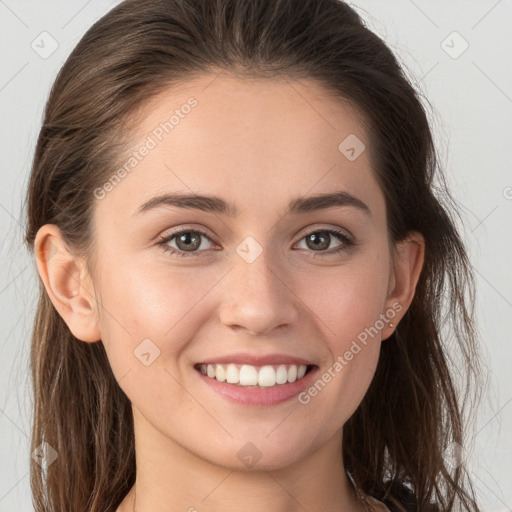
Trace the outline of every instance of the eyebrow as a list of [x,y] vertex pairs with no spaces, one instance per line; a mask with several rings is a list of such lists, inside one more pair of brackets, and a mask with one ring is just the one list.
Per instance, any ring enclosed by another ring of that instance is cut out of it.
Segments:
[[[239,215],[239,210],[235,204],[227,202],[221,198],[216,196],[212,196],[178,193],[171,193],[157,196],[150,199],[139,207],[136,214],[140,214],[159,207],[166,206],[174,206],[187,209],[197,209],[202,211],[226,215],[230,217],[235,217]],[[363,201],[345,191],[337,191],[333,193],[319,194],[307,197],[300,197],[290,201],[286,214],[298,214],[303,213],[336,207],[354,207],[371,216],[371,210]]]

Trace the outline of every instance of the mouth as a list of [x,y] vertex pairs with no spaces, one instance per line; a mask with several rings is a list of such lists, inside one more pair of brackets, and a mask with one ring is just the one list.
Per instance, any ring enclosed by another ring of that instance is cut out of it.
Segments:
[[300,381],[318,366],[311,364],[281,364],[269,365],[271,364],[257,366],[248,364],[226,363],[214,363],[198,363],[194,365],[195,370],[208,378],[221,383],[230,384],[240,387],[251,388],[275,388],[299,381]]

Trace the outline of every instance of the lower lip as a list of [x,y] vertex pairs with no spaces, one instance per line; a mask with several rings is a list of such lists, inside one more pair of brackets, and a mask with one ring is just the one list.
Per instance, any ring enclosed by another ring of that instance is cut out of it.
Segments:
[[230,384],[226,382],[220,382],[203,374],[199,370],[193,369],[198,375],[208,386],[231,402],[243,405],[265,407],[279,404],[294,398],[311,385],[311,383],[319,367],[315,366],[300,379],[292,383],[283,384],[272,387],[264,387],[260,388],[240,386],[236,384]]

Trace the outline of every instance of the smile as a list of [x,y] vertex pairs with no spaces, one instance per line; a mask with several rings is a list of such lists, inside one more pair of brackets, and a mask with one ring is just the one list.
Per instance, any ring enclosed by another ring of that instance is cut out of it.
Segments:
[[313,365],[305,365],[287,364],[256,366],[245,364],[225,364],[215,363],[213,364],[197,364],[195,367],[199,372],[208,377],[219,382],[224,382],[244,387],[275,387],[300,380],[310,371]]

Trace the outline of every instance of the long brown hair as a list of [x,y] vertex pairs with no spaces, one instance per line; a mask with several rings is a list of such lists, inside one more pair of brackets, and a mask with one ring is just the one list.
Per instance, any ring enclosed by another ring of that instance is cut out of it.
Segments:
[[[35,235],[43,224],[57,224],[68,247],[86,258],[92,246],[91,216],[96,203],[93,191],[104,184],[121,163],[130,133],[130,119],[155,95],[198,74],[226,72],[244,76],[270,77],[277,75],[314,79],[329,92],[359,108],[368,128],[372,167],[386,197],[390,241],[399,242],[413,229],[423,233],[426,245],[425,261],[413,302],[392,336],[382,345],[379,363],[372,384],[357,410],[344,426],[343,459],[346,468],[362,491],[386,502],[392,510],[428,510],[431,502],[441,511],[463,510],[479,512],[464,460],[454,461],[445,454],[454,447],[465,446],[465,411],[479,399],[480,369],[476,327],[472,319],[474,304],[474,279],[465,248],[455,225],[460,214],[444,182],[424,105],[388,46],[366,26],[355,10],[339,0],[125,0],[89,28],[59,72],[47,102],[33,162],[27,196],[27,223],[25,242],[33,253]],[[113,512],[134,483],[136,472],[131,404],[113,376],[102,342],[85,343],[75,338],[54,307],[41,282],[32,340],[31,360],[34,400],[32,451],[44,441],[56,451],[59,458],[45,469],[31,458],[31,483],[35,512]],[[452,357],[458,357],[458,371],[463,374],[463,388],[456,388]]]

